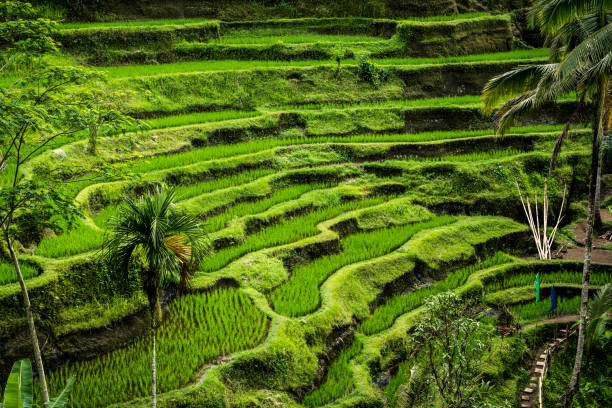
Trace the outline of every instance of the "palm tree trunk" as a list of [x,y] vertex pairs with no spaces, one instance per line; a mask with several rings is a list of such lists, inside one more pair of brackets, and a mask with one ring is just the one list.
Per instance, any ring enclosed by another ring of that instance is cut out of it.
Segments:
[[584,349],[589,284],[591,268],[591,258],[594,220],[595,210],[599,210],[595,206],[597,176],[599,169],[600,146],[603,135],[603,126],[605,99],[605,92],[607,81],[602,81],[599,93],[596,100],[597,105],[593,123],[593,141],[591,163],[591,169],[589,181],[589,193],[588,212],[586,229],[585,250],[581,295],[580,319],[578,339],[575,361],[571,378],[563,398],[566,407],[570,407],[574,396],[578,388],[580,372],[581,371]]
[[156,334],[155,319],[152,315],[151,327],[152,341],[152,408],[157,408],[157,402],[156,387],[157,383],[156,378]]
[[[603,150],[604,148],[603,143],[600,142],[599,150],[598,167],[597,171],[596,188],[594,208],[595,211],[594,216],[594,228],[599,231],[603,225],[600,208],[601,206],[601,172],[603,157]],[[603,132],[602,134],[602,142],[603,140]]]
[[11,239],[7,229],[5,226],[4,233],[5,239],[15,268],[23,296],[25,305],[30,335],[33,347],[34,357],[40,383],[43,402],[49,402],[49,396],[43,362],[35,326],[30,299],[20,267],[20,264],[13,247]]
[[155,316],[151,312],[151,337],[152,341],[151,346],[151,372],[153,376],[153,380],[151,384],[151,396],[152,402],[151,406],[154,408],[157,408],[157,371],[155,351],[155,339],[157,334],[157,330],[155,326]]

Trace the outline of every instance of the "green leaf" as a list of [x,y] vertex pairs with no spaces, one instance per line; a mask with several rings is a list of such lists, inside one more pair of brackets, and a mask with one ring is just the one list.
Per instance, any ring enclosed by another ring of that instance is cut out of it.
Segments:
[[6,385],[3,404],[4,408],[31,408],[32,404],[32,369],[30,361],[27,358],[14,363]]
[[73,386],[76,377],[72,377],[68,379],[66,386],[59,396],[50,399],[50,401],[45,403],[45,408],[60,408],[64,406],[68,401],[68,396]]

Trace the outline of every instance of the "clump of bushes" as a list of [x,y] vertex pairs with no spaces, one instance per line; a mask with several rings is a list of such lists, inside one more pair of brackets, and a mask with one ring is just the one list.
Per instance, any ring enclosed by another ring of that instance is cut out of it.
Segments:
[[358,76],[359,80],[369,83],[377,87],[382,83],[388,80],[392,72],[392,68],[385,67],[381,67],[372,61],[369,54],[356,54],[356,58],[358,65]]

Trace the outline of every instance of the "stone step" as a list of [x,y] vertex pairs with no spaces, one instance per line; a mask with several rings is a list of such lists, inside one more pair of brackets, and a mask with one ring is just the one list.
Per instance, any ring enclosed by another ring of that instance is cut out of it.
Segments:
[[565,341],[565,338],[558,338],[555,340],[559,343],[561,343]]
[[539,378],[535,376],[534,376],[530,378],[530,381],[534,382],[538,381]]
[[534,389],[532,388],[525,388],[523,392],[527,394],[532,394],[534,391]]
[[523,408],[531,408],[531,404],[527,403],[521,403],[520,407]]
[[533,371],[537,374],[541,374],[543,373],[543,369],[541,368],[537,368]]
[[547,358],[547,354],[545,353],[543,354],[541,354],[539,358],[541,359],[545,359]]
[[523,401],[527,401],[530,400],[530,396],[528,395],[524,395],[524,393],[521,397],[521,398]]
[[543,361],[537,361],[536,366],[540,367],[544,367],[545,366],[545,362]]

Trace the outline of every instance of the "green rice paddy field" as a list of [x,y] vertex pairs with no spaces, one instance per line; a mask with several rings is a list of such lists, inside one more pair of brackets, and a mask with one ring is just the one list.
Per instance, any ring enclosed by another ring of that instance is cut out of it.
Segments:
[[[485,49],[472,42],[455,43],[460,36],[436,37],[427,29],[457,30],[463,24],[491,19],[488,36],[506,40],[487,44],[513,44],[509,18],[474,11],[457,16],[444,15],[398,20],[359,20],[364,26],[394,24],[385,34],[345,29],[350,20],[320,19],[236,23],[203,18],[104,22],[64,22],[59,27],[65,34],[90,36],[100,47],[96,55],[144,54],[143,61],[126,60],[92,68],[107,77],[96,85],[104,92],[128,91],[118,109],[143,119],[138,127],[100,137],[95,155],[85,152],[86,132],[60,138],[37,153],[18,176],[34,178],[51,169],[72,180],[65,192],[81,211],[80,219],[69,229],[59,222],[34,241],[18,245],[23,275],[34,302],[50,302],[37,312],[43,327],[62,326],[57,347],[67,335],[85,342],[92,333],[121,331],[120,321],[137,311],[146,316],[140,288],[116,289],[111,272],[97,262],[103,242],[126,197],[136,197],[157,184],[174,189],[178,196],[176,206],[200,220],[214,251],[198,265],[185,295],[176,298],[174,285],[163,294],[165,314],[157,336],[157,387],[160,407],[249,406],[334,407],[401,406],[414,363],[407,338],[428,297],[449,291],[459,294],[483,316],[506,308],[522,325],[578,312],[581,269],[579,261],[537,260],[514,182],[525,191],[542,191],[548,176],[550,153],[576,99],[572,94],[559,101],[561,107],[518,124],[503,138],[496,137],[490,116],[482,115],[480,91],[488,79],[512,66],[546,61],[550,50],[539,48],[517,49],[496,45]],[[51,364],[47,375],[54,396],[71,376],[76,378],[68,407],[150,407],[150,334],[141,330],[122,343]],[[207,47],[294,46],[347,48],[396,41],[401,24],[424,26],[423,44],[441,43],[436,56],[373,56],[366,65],[353,55],[338,61],[326,58],[274,59],[262,54],[258,59],[226,58],[170,59],[161,63],[146,60],[151,44],[188,43],[190,29],[217,26],[219,36],[197,40]],[[556,210],[565,184],[572,183],[569,212],[561,233],[565,238],[579,217],[590,153],[589,131],[574,124],[547,186]],[[20,291],[12,264],[0,247],[0,311],[11,317],[0,323],[0,339],[7,342],[26,326],[17,317]],[[503,359],[493,360],[497,377],[490,384],[490,403],[518,404],[519,379],[513,371],[529,362],[527,355],[513,366]],[[549,314],[548,291],[536,305],[533,281],[540,270],[544,287],[560,287],[559,309]],[[81,52],[67,46],[57,58],[64,63],[90,65]],[[598,265],[590,282],[598,288],[612,281],[612,267]],[[0,176],[0,185],[7,185],[13,178],[10,161]],[[74,310],[97,311],[96,320]],[[16,73],[8,73],[0,82],[8,83]],[[104,177],[88,177],[104,168]],[[489,318],[481,323],[495,331]],[[375,80],[364,69],[376,71]]]

